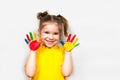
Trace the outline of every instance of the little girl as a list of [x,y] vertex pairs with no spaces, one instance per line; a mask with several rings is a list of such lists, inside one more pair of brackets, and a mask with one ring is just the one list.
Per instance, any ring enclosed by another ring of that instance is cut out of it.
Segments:
[[27,39],[24,40],[29,44],[30,50],[29,55],[27,61],[25,65],[25,72],[27,76],[31,78],[31,80],[65,80],[65,77],[69,76],[72,72],[72,68],[73,68],[72,64],[72,60],[71,51],[76,45],[75,44],[78,39],[74,40],[74,39],[76,35],[75,34],[71,40],[70,39],[71,35],[70,34],[67,41],[65,44],[62,40],[61,42],[63,46],[58,45],[59,41],[60,42],[62,35],[67,36],[68,36],[67,29],[68,31],[68,23],[66,19],[63,16],[59,15],[51,15],[46,11],[44,12],[39,12],[37,16],[37,17],[40,21],[39,23],[38,34],[40,38],[40,39],[38,42],[36,39],[36,35],[35,33],[33,38],[31,31],[30,34],[30,36],[27,35]]

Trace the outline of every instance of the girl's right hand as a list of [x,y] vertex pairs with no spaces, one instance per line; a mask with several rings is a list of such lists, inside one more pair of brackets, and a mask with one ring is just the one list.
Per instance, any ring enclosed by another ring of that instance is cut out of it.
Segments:
[[27,33],[26,35],[27,39],[25,39],[25,41],[29,46],[30,50],[35,51],[39,48],[42,41],[42,39],[39,40],[41,41],[37,41],[36,37],[36,33],[34,31],[34,37],[32,33],[33,32],[29,32],[29,36]]

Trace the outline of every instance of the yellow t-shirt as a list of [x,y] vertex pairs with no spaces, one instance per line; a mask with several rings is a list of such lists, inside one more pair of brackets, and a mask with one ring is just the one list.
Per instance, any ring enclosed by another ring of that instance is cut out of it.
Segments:
[[51,48],[45,47],[46,46],[41,46],[37,51],[36,59],[36,63],[37,67],[36,68],[36,72],[33,78],[31,79],[34,80],[65,80],[64,76],[62,75],[61,68],[63,62],[64,56],[64,51],[63,47],[55,46]]

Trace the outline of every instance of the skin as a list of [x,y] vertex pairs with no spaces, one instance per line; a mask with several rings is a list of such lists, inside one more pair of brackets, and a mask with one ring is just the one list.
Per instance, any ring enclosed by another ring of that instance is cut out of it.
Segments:
[[40,35],[42,39],[42,41],[47,47],[51,47],[55,45],[59,42],[60,37],[59,26],[58,28],[57,24],[53,23],[55,24],[48,24],[45,26],[43,28],[40,32]]
[[[43,44],[44,44],[48,47],[50,48],[57,44],[59,42],[60,36],[59,28],[57,24],[55,23],[49,23],[43,27],[42,30],[39,30],[38,28],[38,30],[40,34],[39,35],[42,39]],[[28,77],[33,77],[35,73],[36,69],[36,51],[34,51],[30,50],[29,54],[25,67],[25,72]],[[71,52],[69,52],[65,51],[65,54],[63,64],[61,67],[61,71],[64,77],[65,76],[70,76],[70,75],[72,72],[72,67],[73,69],[72,62]]]

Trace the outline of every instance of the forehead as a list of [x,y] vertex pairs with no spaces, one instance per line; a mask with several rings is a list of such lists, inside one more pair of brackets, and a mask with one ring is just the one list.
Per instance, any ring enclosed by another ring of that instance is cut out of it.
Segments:
[[56,23],[47,23],[42,26],[44,26],[42,30],[46,30],[53,31],[59,31],[59,25]]

